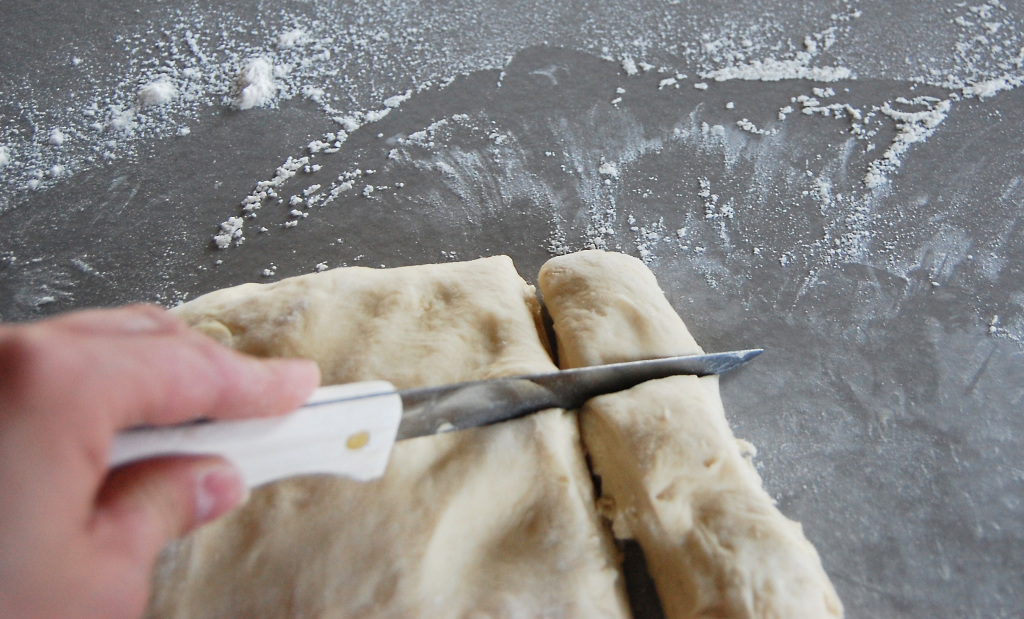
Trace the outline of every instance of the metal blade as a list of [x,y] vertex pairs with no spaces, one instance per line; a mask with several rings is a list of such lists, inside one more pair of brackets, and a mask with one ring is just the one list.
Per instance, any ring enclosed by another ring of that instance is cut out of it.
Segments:
[[486,425],[523,416],[530,413],[551,408],[576,409],[592,397],[624,390],[646,381],[677,375],[694,375],[701,376],[726,372],[761,354],[763,349],[747,350],[619,363],[524,376],[476,381],[436,387],[413,389],[400,391],[404,409],[397,440]]

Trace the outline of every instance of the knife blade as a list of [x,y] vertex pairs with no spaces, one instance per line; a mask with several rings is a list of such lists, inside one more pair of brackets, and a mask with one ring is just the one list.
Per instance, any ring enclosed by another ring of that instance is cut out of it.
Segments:
[[395,441],[493,424],[551,408],[576,409],[593,397],[630,388],[645,381],[676,375],[707,375],[724,373],[763,353],[761,348],[700,355],[690,355],[619,363],[513,377],[482,380],[398,391],[385,380],[320,387],[300,409],[281,417],[223,421],[200,421],[183,425],[129,429],[118,433],[114,440],[109,461],[110,468],[153,457],[184,455],[221,455],[238,466],[249,488],[299,474],[335,474],[366,482],[383,475]]

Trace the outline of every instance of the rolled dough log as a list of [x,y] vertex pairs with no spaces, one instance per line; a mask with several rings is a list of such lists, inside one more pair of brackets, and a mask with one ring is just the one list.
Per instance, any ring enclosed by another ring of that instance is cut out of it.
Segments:
[[[397,445],[384,478],[365,484],[329,477],[296,478],[258,488],[244,507],[169,548],[158,565],[149,612],[150,617],[625,617],[629,615],[616,551],[595,510],[592,485],[582,454],[575,415],[555,409],[488,428],[404,441]],[[251,284],[210,293],[174,310],[192,326],[239,350],[263,356],[302,356],[319,362],[326,384],[384,378],[403,388],[550,370],[554,368],[538,327],[539,307],[532,287],[523,282],[507,256],[469,262],[382,270],[345,268],[264,285]]]
[[[601,477],[602,503],[618,537],[635,537],[643,550],[666,615],[675,618],[717,617],[786,619],[842,617],[842,607],[812,545],[805,539],[800,525],[783,517],[761,485],[759,477],[744,455],[749,445],[732,437],[721,403],[716,377],[681,376],[645,383],[627,391],[590,400],[580,413],[582,433],[594,472]],[[590,251],[554,258],[542,267],[538,283],[553,320],[562,368],[702,352],[663,294],[653,275],[639,260],[620,254]]]

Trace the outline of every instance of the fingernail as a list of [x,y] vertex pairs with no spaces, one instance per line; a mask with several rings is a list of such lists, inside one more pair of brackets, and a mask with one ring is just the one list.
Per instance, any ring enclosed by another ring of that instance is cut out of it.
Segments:
[[96,334],[139,335],[173,332],[176,324],[175,319],[161,309],[151,306],[140,305],[111,310],[86,310],[71,314],[64,318],[65,324],[81,332]]
[[168,323],[151,314],[146,314],[139,312],[128,314],[115,325],[118,330],[125,333],[138,334],[158,333],[168,330]]
[[198,474],[196,486],[196,520],[198,524],[203,524],[219,517],[241,503],[245,496],[246,488],[238,470],[230,464],[219,464],[206,469]]

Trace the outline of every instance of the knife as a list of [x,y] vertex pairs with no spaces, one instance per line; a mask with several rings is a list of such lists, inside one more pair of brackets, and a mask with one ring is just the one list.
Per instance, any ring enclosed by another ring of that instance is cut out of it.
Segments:
[[304,406],[281,417],[222,421],[203,420],[181,425],[127,429],[115,437],[109,462],[110,468],[153,457],[184,455],[219,455],[235,463],[250,488],[272,481],[301,474],[335,474],[366,482],[383,475],[395,441],[492,424],[550,408],[575,409],[592,397],[624,390],[646,381],[676,375],[706,375],[723,373],[763,353],[761,348],[701,355],[692,355],[611,364],[522,376],[482,380],[398,391],[387,381],[371,381],[318,388]]

